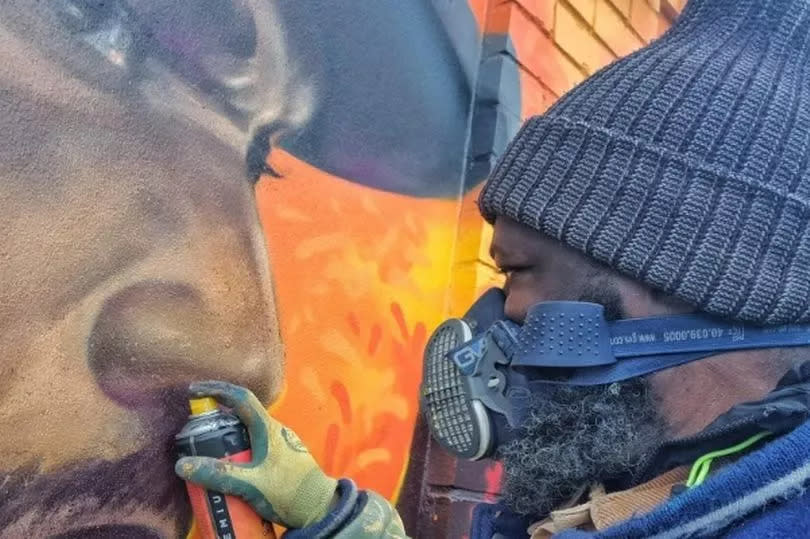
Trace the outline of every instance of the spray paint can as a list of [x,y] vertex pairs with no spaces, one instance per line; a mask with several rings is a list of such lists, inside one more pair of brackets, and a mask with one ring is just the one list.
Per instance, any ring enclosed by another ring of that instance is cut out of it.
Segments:
[[[246,428],[235,415],[221,411],[213,398],[190,399],[191,414],[187,423],[174,439],[178,458],[188,456],[204,456],[232,462],[245,463],[251,460],[250,440]],[[205,539],[276,539],[271,525],[263,521],[243,499],[207,490],[197,485],[186,482],[187,489],[199,536]]]

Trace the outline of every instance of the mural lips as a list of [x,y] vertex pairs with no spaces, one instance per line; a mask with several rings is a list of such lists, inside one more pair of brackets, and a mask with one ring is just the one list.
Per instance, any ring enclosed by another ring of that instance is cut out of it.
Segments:
[[151,529],[141,526],[111,525],[80,529],[66,533],[53,536],[49,539],[108,539],[114,537],[117,539],[162,539],[162,536]]

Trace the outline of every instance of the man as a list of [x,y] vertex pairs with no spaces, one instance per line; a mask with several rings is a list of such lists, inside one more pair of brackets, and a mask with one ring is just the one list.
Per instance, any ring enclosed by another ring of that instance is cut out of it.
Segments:
[[[804,0],[692,0],[671,30],[657,42],[606,68],[567,94],[546,115],[529,120],[504,154],[480,197],[482,215],[496,227],[491,253],[507,276],[505,312],[510,319],[521,322],[533,305],[554,299],[602,303],[608,320],[703,312],[723,324],[783,326],[810,322],[810,212],[808,162],[810,151],[810,5]],[[536,537],[804,537],[810,520],[810,425],[810,373],[807,348],[756,349],[721,353],[661,371],[595,386],[555,385],[531,400],[520,437],[497,448],[506,466],[505,505],[478,509],[473,537],[527,537],[526,522]],[[178,473],[213,488],[244,494],[264,516],[297,529],[291,537],[379,537],[404,535],[394,513],[372,493],[358,493],[348,480],[337,484],[323,477],[313,462],[290,459],[290,467],[258,462],[247,468],[222,467],[203,460],[182,461]],[[195,393],[218,396],[250,419],[249,395],[238,389],[213,383],[192,388]],[[284,462],[298,444],[276,444],[275,462]],[[283,432],[272,420],[251,420],[266,431]],[[291,503],[295,500],[314,499],[313,505]]]

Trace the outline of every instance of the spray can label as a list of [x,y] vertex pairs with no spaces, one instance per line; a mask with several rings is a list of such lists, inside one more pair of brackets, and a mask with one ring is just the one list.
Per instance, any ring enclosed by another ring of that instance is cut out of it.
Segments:
[[[259,515],[242,499],[207,490],[197,485],[186,482],[186,486],[200,536],[204,539],[276,539],[271,525],[263,521]],[[247,463],[252,459],[248,436],[244,425],[234,416],[214,408],[201,414],[192,416],[181,432],[176,436],[175,443],[179,456],[205,456],[237,463]]]

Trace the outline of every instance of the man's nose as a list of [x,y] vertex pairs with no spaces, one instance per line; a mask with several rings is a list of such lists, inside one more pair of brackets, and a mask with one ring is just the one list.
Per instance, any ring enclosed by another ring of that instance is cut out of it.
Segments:
[[524,320],[528,311],[528,305],[517,295],[513,293],[507,293],[504,308],[504,314],[506,318],[516,323],[522,323]]
[[255,323],[249,333],[230,331],[235,321],[227,312],[220,312],[205,303],[200,293],[188,284],[152,280],[132,285],[107,299],[97,318],[88,342],[88,361],[100,387],[106,394],[124,406],[139,407],[148,406],[155,398],[169,390],[183,389],[193,380],[220,379],[248,387],[266,403],[277,384],[275,356],[279,356],[278,339],[267,324]]

